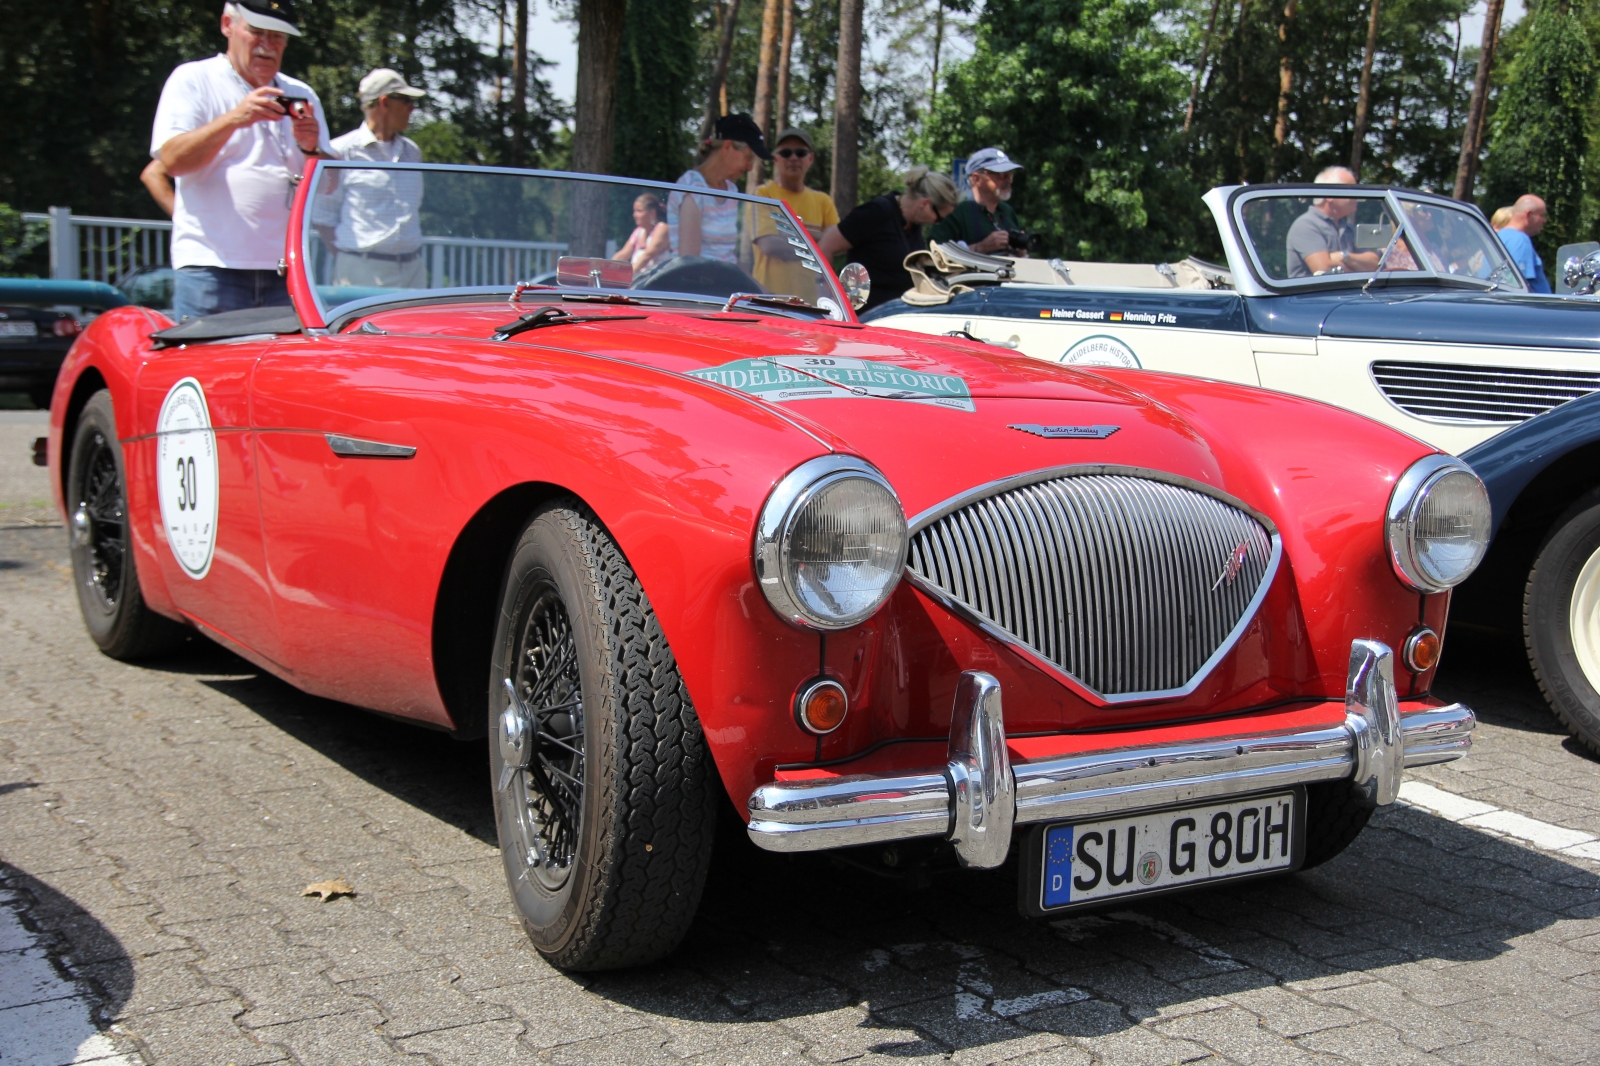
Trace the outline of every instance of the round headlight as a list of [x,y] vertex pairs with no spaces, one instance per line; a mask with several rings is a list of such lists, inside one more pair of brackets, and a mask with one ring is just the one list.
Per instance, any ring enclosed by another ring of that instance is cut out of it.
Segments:
[[1461,461],[1445,455],[1432,455],[1413,464],[1397,482],[1388,506],[1386,533],[1391,562],[1402,583],[1418,591],[1429,593],[1442,592],[1464,581],[1482,560],[1488,545],[1491,515],[1490,501],[1482,481]]
[[883,476],[863,460],[847,456],[825,456],[805,463],[781,480],[768,498],[757,525],[753,564],[764,595],[780,616],[793,624],[821,630],[843,630],[864,621],[879,609],[896,587],[903,571],[908,543],[905,517],[898,498]]

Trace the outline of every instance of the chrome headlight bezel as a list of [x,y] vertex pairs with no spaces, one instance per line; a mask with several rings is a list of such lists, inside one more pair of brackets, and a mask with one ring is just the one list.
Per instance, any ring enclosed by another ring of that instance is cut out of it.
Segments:
[[902,534],[899,555],[890,579],[870,608],[837,618],[822,617],[809,609],[791,583],[785,557],[794,523],[817,494],[841,481],[857,477],[871,481],[885,489],[896,504],[902,526],[905,521],[904,510],[892,486],[876,468],[856,456],[830,455],[808,460],[782,478],[767,498],[757,521],[753,549],[753,565],[758,584],[773,610],[789,624],[815,631],[841,631],[860,624],[884,606],[901,579],[909,546],[909,533]]
[[1482,494],[1485,513],[1489,513],[1490,503],[1486,488],[1471,467],[1453,456],[1434,454],[1423,458],[1412,464],[1396,482],[1387,506],[1385,525],[1386,549],[1395,574],[1406,588],[1427,594],[1444,592],[1466,580],[1482,561],[1488,545],[1488,535],[1484,537],[1474,561],[1455,581],[1443,582],[1428,574],[1418,555],[1416,529],[1418,515],[1432,488],[1450,474],[1463,473],[1473,478]]

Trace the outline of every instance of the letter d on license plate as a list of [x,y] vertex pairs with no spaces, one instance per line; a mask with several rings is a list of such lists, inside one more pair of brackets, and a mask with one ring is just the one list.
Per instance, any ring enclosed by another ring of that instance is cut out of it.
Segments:
[[1091,822],[1045,825],[1031,854],[1039,868],[1038,879],[1024,882],[1040,885],[1037,901],[1024,901],[1024,910],[1041,913],[1133,894],[1158,892],[1241,876],[1295,868],[1303,856],[1303,791],[1294,790],[1206,805],[1131,814]]

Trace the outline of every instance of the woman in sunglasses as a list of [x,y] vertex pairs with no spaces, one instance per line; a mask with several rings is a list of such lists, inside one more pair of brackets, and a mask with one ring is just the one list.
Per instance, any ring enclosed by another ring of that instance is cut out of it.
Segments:
[[[806,187],[804,180],[814,160],[813,146],[809,136],[799,129],[788,129],[779,134],[773,154],[775,158],[775,179],[759,186],[756,195],[782,200],[790,207],[819,243],[838,226],[839,214],[829,194]],[[805,267],[766,210],[757,210],[755,277],[768,292],[800,296],[809,302],[818,297],[817,279],[821,276]]]
[[958,194],[951,178],[925,166],[917,166],[900,176],[905,185],[902,194],[886,193],[855,207],[821,243],[821,251],[830,258],[847,251],[849,261],[861,263],[867,270],[871,284],[870,294],[863,311],[901,296],[912,287],[912,279],[903,262],[911,252],[927,249],[922,227],[945,219],[955,208]]

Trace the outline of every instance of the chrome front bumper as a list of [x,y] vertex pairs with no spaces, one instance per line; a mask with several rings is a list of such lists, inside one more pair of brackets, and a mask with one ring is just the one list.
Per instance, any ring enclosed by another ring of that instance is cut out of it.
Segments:
[[1245,734],[1192,742],[1144,745],[1011,764],[1006,746],[999,683],[988,673],[967,671],[958,685],[946,766],[915,774],[775,782],[756,789],[749,798],[751,839],[767,850],[794,853],[933,836],[950,840],[964,866],[992,869],[1006,861],[1014,825],[1075,820],[1140,809],[1195,802],[1301,784],[1349,779],[1374,807],[1395,801],[1404,768],[1454,760],[1467,753],[1476,719],[1469,707],[1458,704],[1402,715],[1397,708],[1391,649],[1377,641],[1357,640],[1352,645],[1343,724],[1319,729],[1260,735]]

